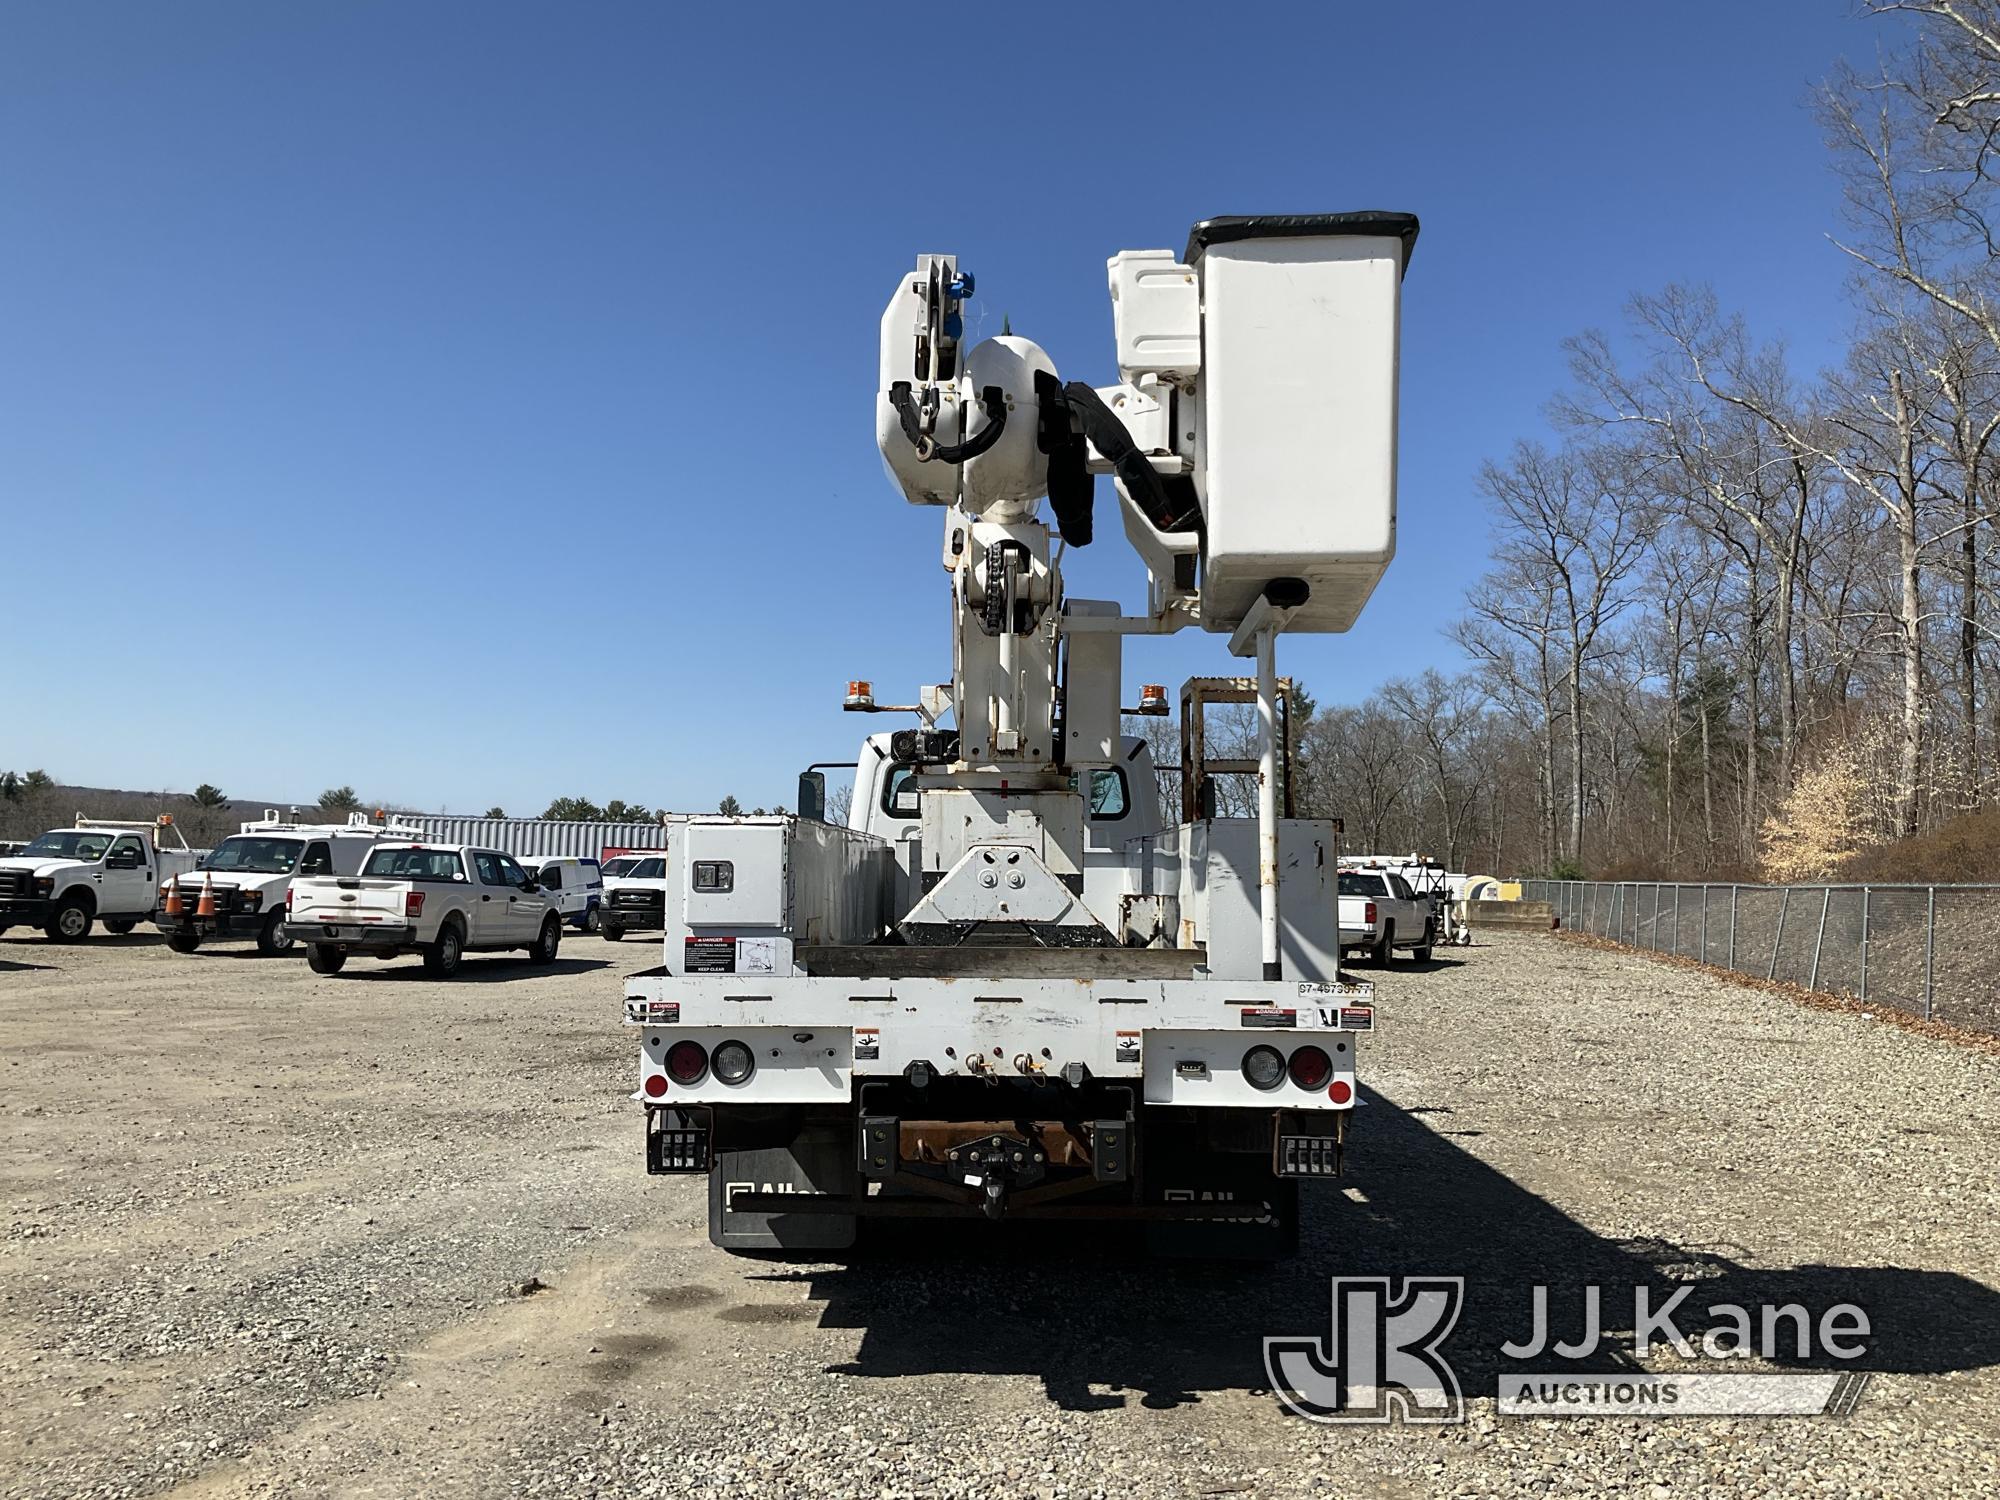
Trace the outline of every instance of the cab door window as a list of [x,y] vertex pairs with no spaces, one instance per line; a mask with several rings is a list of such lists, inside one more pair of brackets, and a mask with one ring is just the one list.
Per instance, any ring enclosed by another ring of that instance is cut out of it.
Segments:
[[330,845],[322,841],[310,844],[300,862],[298,873],[302,876],[329,875],[335,873]]
[[105,867],[115,869],[134,869],[142,867],[144,863],[143,845],[137,837],[127,835],[118,839],[112,844],[105,857]]
[[550,864],[542,868],[538,877],[539,883],[546,888],[560,890],[563,886],[561,865],[556,864]]
[[1100,768],[1090,771],[1089,790],[1090,818],[1100,821],[1114,821],[1125,817],[1129,808],[1128,788],[1124,770],[1120,768]]
[[906,785],[918,770],[913,763],[899,762],[889,766],[884,774],[881,807],[889,817],[900,819],[913,819],[921,815],[920,793],[917,787]]
[[508,884],[500,855],[484,851],[474,851],[474,859],[482,885],[501,886]]

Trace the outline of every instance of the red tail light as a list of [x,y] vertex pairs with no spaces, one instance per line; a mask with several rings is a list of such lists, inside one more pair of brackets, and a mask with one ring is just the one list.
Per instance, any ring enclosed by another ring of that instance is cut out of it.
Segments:
[[708,1057],[705,1048],[697,1041],[683,1040],[674,1044],[668,1051],[665,1062],[667,1072],[674,1081],[685,1086],[699,1081],[708,1071]]
[[1371,901],[1366,903],[1364,920],[1366,924],[1372,926],[1377,922],[1377,904]]
[[651,1074],[646,1077],[643,1085],[644,1091],[649,1097],[659,1097],[667,1092],[668,1084],[666,1077],[661,1074]]
[[425,893],[418,891],[411,891],[406,893],[405,908],[405,915],[409,918],[417,918],[421,916],[425,897]]
[[1317,1046],[1307,1045],[1292,1051],[1289,1061],[1289,1071],[1293,1082],[1302,1089],[1317,1090],[1325,1085],[1331,1073],[1331,1062],[1326,1052]]
[[291,886],[288,884],[285,895],[285,905],[287,912],[291,911],[293,906],[293,892]]
[[1328,1087],[1328,1097],[1331,1102],[1337,1105],[1347,1104],[1353,1097],[1353,1091],[1351,1086],[1343,1080],[1336,1080]]

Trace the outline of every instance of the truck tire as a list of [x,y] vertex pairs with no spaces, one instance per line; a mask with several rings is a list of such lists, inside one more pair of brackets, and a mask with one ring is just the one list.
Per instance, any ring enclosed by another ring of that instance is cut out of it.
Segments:
[[1369,955],[1376,966],[1387,968],[1392,962],[1394,953],[1394,921],[1384,921],[1380,937]]
[[295,946],[295,940],[283,930],[285,911],[281,908],[271,912],[260,928],[257,938],[257,947],[260,954],[271,956],[287,953]]
[[601,935],[607,940],[614,942],[621,941],[626,931],[621,925],[605,919],[601,924]]
[[183,955],[195,953],[202,942],[198,934],[191,933],[173,933],[168,935],[166,941],[172,951]]
[[345,964],[347,955],[334,945],[315,943],[309,945],[307,956],[308,964],[313,973],[325,975],[339,974]]
[[138,920],[134,918],[117,918],[115,919],[105,919],[104,925],[111,934],[121,936],[130,934],[135,928]]
[[552,913],[545,918],[536,943],[528,950],[531,963],[547,966],[555,961],[559,947],[561,931],[560,917]]
[[441,929],[437,940],[423,949],[423,962],[426,972],[436,977],[451,977],[459,968],[463,953],[463,939],[456,924],[448,920]]
[[583,930],[590,933],[596,933],[600,931],[602,925],[601,912],[599,906],[593,905],[587,909],[583,921]]
[[1423,940],[1413,951],[1413,959],[1420,963],[1432,962],[1435,941],[1434,924],[1428,920],[1425,925]]
[[69,943],[82,941],[89,936],[94,920],[94,914],[88,898],[78,893],[72,893],[64,898],[50,917],[44,929],[46,935],[51,941]]

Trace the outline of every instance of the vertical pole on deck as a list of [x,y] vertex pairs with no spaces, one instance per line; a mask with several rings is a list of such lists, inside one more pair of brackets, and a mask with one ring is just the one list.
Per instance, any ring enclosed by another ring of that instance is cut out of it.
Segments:
[[1728,944],[1727,967],[1734,971],[1736,967],[1736,940],[1740,886],[1731,884],[1730,920]]
[[1281,980],[1277,795],[1277,735],[1275,649],[1276,625],[1267,625],[1256,632],[1257,704],[1259,760],[1258,791],[1260,916],[1261,922],[1262,975],[1265,980]]
[[1778,961],[1789,903],[1790,886],[1782,888],[1781,907],[1773,943],[1771,958],[1767,974],[1767,980],[1774,980]]

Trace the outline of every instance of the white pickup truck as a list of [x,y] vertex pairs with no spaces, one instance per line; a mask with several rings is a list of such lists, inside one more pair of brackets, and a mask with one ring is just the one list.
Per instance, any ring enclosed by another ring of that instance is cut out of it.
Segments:
[[338,974],[352,952],[384,959],[419,951],[428,972],[441,978],[455,973],[466,952],[523,950],[539,965],[555,961],[563,922],[555,903],[511,856],[495,849],[398,841],[376,845],[357,875],[297,878],[290,885],[285,930],[292,940],[307,944],[309,965],[317,974]]
[[665,926],[667,875],[665,851],[625,854],[604,863],[600,931],[607,940],[618,941],[629,931],[662,931]]
[[287,891],[294,876],[357,874],[368,851],[384,839],[417,837],[418,829],[372,822],[357,812],[344,824],[310,824],[282,819],[274,809],[262,819],[248,821],[201,859],[195,874],[174,880],[153,920],[174,952],[191,955],[208,939],[254,938],[261,953],[272,955],[289,951],[294,943],[284,930]]
[[1365,951],[1379,966],[1389,964],[1397,948],[1408,949],[1417,962],[1430,962],[1436,938],[1436,919],[1430,900],[1415,893],[1402,876],[1392,871],[1343,868],[1339,874],[1340,942],[1343,955],[1351,951]]
[[[140,921],[152,919],[163,881],[193,869],[196,858],[167,815],[151,823],[86,818],[79,815],[73,828],[53,830],[32,841],[20,854],[0,860],[0,933],[12,925],[36,925],[54,942],[76,942],[86,938],[98,920],[114,935],[129,934]],[[169,832],[180,847],[163,847]]]

